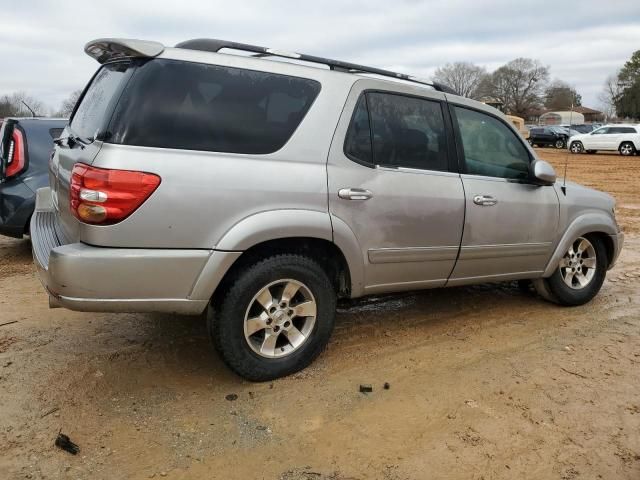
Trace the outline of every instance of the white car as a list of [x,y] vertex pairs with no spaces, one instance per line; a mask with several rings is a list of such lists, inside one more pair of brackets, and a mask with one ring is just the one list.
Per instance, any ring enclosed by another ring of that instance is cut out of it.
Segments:
[[598,151],[617,151],[624,156],[628,156],[636,154],[640,149],[640,127],[632,125],[606,125],[587,134],[573,135],[569,138],[567,145],[571,152],[576,154],[584,152],[591,153]]

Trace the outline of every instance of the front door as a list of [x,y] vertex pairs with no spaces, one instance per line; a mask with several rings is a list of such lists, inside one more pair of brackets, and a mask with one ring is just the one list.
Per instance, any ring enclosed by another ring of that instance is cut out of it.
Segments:
[[407,95],[382,90],[388,84],[371,79],[364,79],[357,82],[350,93],[332,145],[328,161],[329,207],[333,223],[342,222],[347,225],[357,239],[364,268],[364,293],[406,290],[444,285],[452,270],[458,253],[464,216],[464,193],[460,177],[451,166],[455,164],[453,139],[443,93],[406,86]]
[[463,168],[462,180],[466,194],[466,212],[464,230],[459,258],[449,282],[450,285],[469,283],[485,280],[502,280],[534,277],[542,272],[551,253],[559,222],[559,201],[554,187],[535,185],[530,179],[530,162],[534,159],[515,131],[501,119],[486,112],[451,104],[452,115],[457,125]]

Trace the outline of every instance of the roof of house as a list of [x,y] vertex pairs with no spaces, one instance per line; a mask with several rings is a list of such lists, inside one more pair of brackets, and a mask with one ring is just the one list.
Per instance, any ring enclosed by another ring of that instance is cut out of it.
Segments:
[[582,106],[576,106],[578,107],[574,107],[573,111],[576,112],[584,114],[601,114],[602,112],[597,110]]

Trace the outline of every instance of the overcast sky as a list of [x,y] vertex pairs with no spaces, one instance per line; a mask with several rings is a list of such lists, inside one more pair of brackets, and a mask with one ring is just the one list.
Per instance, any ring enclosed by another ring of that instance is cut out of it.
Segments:
[[168,2],[160,0],[68,0],[60,1],[30,0],[26,1],[0,0],[0,56],[2,67],[0,78],[0,94],[22,90],[55,108],[73,90],[83,87],[98,65],[82,52],[85,42],[98,37],[124,37],[157,40],[168,46],[189,38],[207,37],[232,40],[328,57],[396,70],[428,78],[437,67],[449,62],[468,61],[493,69],[517,57],[532,57],[550,67],[551,77],[565,80],[577,88],[586,106],[598,107],[598,95],[607,76],[615,72],[640,46],[640,0],[526,1],[522,0],[362,1],[247,1],[183,0]]

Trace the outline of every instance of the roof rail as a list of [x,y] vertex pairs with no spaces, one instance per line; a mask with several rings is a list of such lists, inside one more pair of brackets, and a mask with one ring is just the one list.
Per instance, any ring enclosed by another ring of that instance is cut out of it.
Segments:
[[235,42],[215,39],[194,39],[178,43],[175,48],[187,49],[211,52],[218,52],[223,49],[230,49],[254,53],[256,57],[262,57],[273,56],[294,59],[306,62],[322,64],[327,65],[330,69],[347,73],[361,74],[360,73],[379,75],[430,86],[436,90],[441,92],[459,95],[455,90],[448,86],[435,82],[424,80],[405,74],[382,69],[315,56],[291,52]]

